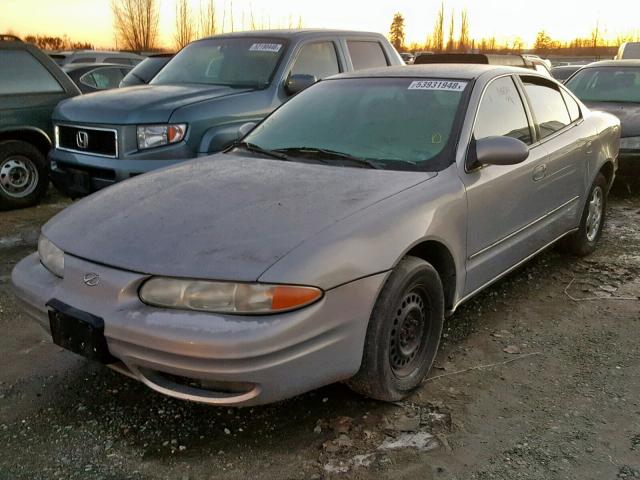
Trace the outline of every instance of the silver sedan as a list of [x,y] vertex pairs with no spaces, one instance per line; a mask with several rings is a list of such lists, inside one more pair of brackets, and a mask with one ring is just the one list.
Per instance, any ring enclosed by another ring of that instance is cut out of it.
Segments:
[[461,303],[557,241],[568,252],[585,256],[595,249],[605,221],[607,193],[616,173],[620,128],[618,119],[605,113],[592,112],[560,84],[526,69],[480,65],[430,65],[373,70],[334,77],[312,86],[275,111],[229,151],[134,178],[79,201],[44,225],[38,251],[17,264],[11,278],[27,312],[44,327],[58,345],[107,365],[169,396],[218,405],[252,405],[277,401],[336,381],[346,381],[353,389],[372,398],[394,401],[413,393],[429,371],[437,351],[444,321]]

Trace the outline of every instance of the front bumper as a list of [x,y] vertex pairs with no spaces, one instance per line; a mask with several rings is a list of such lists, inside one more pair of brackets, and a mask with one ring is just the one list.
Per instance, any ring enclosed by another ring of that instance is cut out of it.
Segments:
[[73,198],[84,196],[118,182],[146,172],[173,165],[186,160],[193,156],[193,152],[183,143],[167,147],[175,156],[170,159],[149,159],[147,151],[144,158],[116,158],[104,157],[57,149],[50,150],[48,157],[51,164],[51,178],[53,183],[62,193]]
[[[217,405],[257,405],[281,400],[353,376],[360,367],[367,325],[377,295],[386,277],[384,273],[361,279],[328,291],[320,301],[306,308],[289,313],[257,317],[245,317],[153,308],[140,302],[137,292],[146,275],[110,268],[65,255],[65,279],[56,278],[40,264],[36,253],[20,261],[13,271],[12,280],[17,295],[24,305],[25,311],[48,331],[49,327],[46,303],[53,298],[102,318],[105,324],[105,335],[110,352],[122,362],[109,366],[139,380],[155,390],[173,397]],[[83,276],[89,272],[100,275],[100,284],[92,288],[84,284]]]

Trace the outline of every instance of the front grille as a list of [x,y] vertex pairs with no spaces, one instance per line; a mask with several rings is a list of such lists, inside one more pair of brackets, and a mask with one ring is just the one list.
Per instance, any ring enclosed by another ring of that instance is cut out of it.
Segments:
[[101,129],[73,126],[69,126],[59,125],[57,134],[58,148],[82,153],[86,153],[112,157],[117,157],[117,136],[115,130]]

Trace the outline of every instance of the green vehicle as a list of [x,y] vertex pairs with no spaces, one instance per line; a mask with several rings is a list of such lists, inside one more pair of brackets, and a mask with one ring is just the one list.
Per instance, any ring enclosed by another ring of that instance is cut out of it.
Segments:
[[46,158],[47,153],[52,146],[53,130],[51,118],[53,109],[61,100],[80,94],[79,90],[54,61],[34,45],[23,42],[18,38],[10,35],[0,35],[0,118],[0,210],[28,207],[37,204],[46,192],[49,181],[49,165]]

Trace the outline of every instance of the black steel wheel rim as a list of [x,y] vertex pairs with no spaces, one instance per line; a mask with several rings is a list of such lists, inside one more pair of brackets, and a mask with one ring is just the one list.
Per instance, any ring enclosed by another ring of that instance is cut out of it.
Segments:
[[389,361],[393,373],[400,378],[409,376],[423,364],[430,323],[427,296],[423,287],[415,286],[405,294],[395,310],[390,338]]

